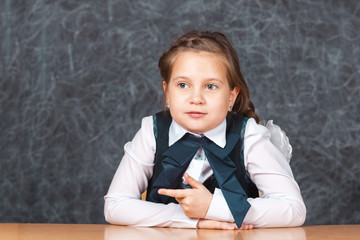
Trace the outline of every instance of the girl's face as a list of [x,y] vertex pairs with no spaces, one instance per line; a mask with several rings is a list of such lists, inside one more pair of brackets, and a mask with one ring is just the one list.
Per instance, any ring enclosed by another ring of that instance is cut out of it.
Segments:
[[173,64],[172,69],[172,73],[168,84],[163,81],[163,85],[166,96],[166,100],[172,117],[177,123],[187,130],[196,133],[204,133],[217,127],[226,117],[228,111],[235,101],[239,90],[237,87],[231,90],[226,76],[226,68],[221,58],[215,54],[204,52],[185,51],[179,54]]

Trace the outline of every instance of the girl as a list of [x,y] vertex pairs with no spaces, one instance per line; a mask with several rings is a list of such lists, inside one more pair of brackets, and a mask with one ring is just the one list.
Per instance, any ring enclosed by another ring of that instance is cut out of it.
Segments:
[[[237,54],[224,34],[213,32],[195,32],[184,33],[159,60],[159,66],[163,82],[167,111],[144,118],[140,129],[132,141],[124,145],[125,154],[116,172],[105,199],[104,210],[106,221],[113,224],[139,226],[177,227],[184,228],[251,229],[255,227],[281,227],[300,226],[305,222],[306,209],[298,185],[295,180],[288,162],[291,156],[291,149],[286,136],[278,127],[270,123],[267,128],[258,124],[259,120],[249,96],[249,90],[241,73]],[[140,200],[140,195],[147,189],[147,201]],[[283,139],[274,145],[271,139]]]

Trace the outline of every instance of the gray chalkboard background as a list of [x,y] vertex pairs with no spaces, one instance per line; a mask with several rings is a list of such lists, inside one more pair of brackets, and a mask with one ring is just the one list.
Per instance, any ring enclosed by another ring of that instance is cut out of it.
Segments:
[[156,60],[175,38],[185,31],[195,29],[220,30],[231,39],[239,55],[243,72],[251,91],[253,101],[262,119],[272,119],[286,131],[294,148],[291,164],[295,176],[301,188],[308,211],[306,224],[360,224],[360,22],[360,4],[359,0],[335,1],[260,0],[232,1],[129,1],[113,0],[101,1],[89,0],[29,1],[1,0],[0,6],[0,222],[104,223],[103,210],[103,198],[123,154],[123,145],[132,138],[140,126],[141,118],[163,109],[162,86]]

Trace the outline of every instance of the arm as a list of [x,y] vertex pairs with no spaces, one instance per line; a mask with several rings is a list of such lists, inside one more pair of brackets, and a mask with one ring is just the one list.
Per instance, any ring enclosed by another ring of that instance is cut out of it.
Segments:
[[248,201],[252,205],[245,219],[245,223],[252,223],[256,227],[290,227],[299,226],[304,223],[306,215],[306,208],[302,198],[298,184],[295,180],[288,161],[282,153],[274,146],[270,140],[271,136],[268,130],[264,127],[255,123],[254,119],[250,119],[246,129],[247,133],[245,140],[245,165],[251,179],[262,193],[262,197],[253,199],[249,198]]
[[[299,226],[303,224],[306,214],[306,208],[302,199],[299,187],[294,178],[291,169],[287,160],[284,156],[270,141],[271,136],[268,130],[264,127],[257,124],[253,119],[249,119],[246,129],[245,136],[244,156],[246,169],[251,179],[262,193],[262,198],[249,198],[248,202],[252,205],[244,220],[244,224],[252,224],[256,227],[284,227]],[[220,189],[216,189],[206,217],[207,218],[226,221],[234,221]]]
[[152,117],[148,117],[143,119],[141,128],[132,141],[126,144],[124,149],[125,153],[123,158],[115,174],[105,199],[104,213],[106,221],[113,224],[137,226],[179,227],[184,228],[195,228],[197,224],[198,220],[187,217],[180,206],[172,203],[167,205],[149,202],[140,200],[140,195],[147,187],[149,178],[151,178],[153,171],[155,147],[156,146],[153,131]]

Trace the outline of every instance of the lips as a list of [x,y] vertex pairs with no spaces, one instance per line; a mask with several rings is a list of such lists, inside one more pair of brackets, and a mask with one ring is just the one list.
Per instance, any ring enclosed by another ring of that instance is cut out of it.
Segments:
[[192,118],[200,118],[206,115],[206,113],[200,112],[193,111],[185,113]]

